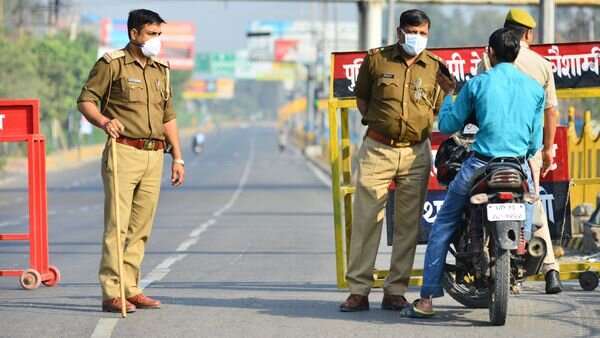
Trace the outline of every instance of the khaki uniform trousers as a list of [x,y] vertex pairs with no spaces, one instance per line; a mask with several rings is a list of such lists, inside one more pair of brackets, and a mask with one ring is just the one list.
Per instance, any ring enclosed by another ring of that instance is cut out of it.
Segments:
[[[555,259],[548,223],[547,216],[540,200],[534,204],[534,225],[538,220],[542,226],[532,234],[533,236],[538,237],[545,241],[548,251],[542,265],[540,272],[544,274],[551,270],[559,271],[559,265]],[[535,185],[535,190],[539,195],[540,189],[540,182],[541,168],[543,163],[541,150],[538,150],[534,156],[529,160]]]
[[377,252],[380,244],[385,207],[390,183],[394,179],[396,183],[394,223],[392,251],[389,273],[384,283],[384,291],[391,295],[403,295],[407,289],[411,275],[420,228],[423,206],[425,201],[432,162],[431,145],[429,139],[410,147],[397,148],[385,145],[366,137],[359,150],[358,160],[356,193],[353,206],[353,218],[348,267],[346,278],[351,294],[369,295],[374,279],[374,271]]
[[145,246],[150,234],[159,196],[162,173],[164,152],[140,150],[130,146],[117,143],[117,170],[119,185],[119,192],[114,192],[113,181],[112,153],[109,140],[103,152],[101,172],[104,184],[105,197],[104,206],[104,229],[101,261],[99,271],[99,279],[101,284],[103,300],[119,297],[118,261],[116,239],[116,228],[114,204],[115,194],[119,199],[119,209],[122,245],[123,251],[123,274],[122,279],[125,286],[125,297],[130,298],[142,292],[139,285],[140,277],[140,266],[144,256]]

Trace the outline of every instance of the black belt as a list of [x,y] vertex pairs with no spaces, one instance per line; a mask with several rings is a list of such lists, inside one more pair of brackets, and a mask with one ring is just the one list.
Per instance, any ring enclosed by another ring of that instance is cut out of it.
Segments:
[[[473,154],[474,157],[482,161],[486,162],[490,162],[494,157],[487,156],[474,151]],[[515,158],[522,164],[526,163],[525,162],[525,156],[512,156],[513,157],[511,158]],[[511,156],[500,156],[503,157],[511,157]]]

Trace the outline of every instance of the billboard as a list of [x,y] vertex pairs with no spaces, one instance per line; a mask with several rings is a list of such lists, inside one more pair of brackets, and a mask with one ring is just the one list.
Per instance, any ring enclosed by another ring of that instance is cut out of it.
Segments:
[[[171,22],[161,25],[162,32],[161,39],[162,46],[161,51],[158,57],[169,61],[171,69],[178,70],[192,70],[194,66],[195,46],[195,25],[191,22]],[[102,18],[101,29],[99,55],[102,55],[104,52],[123,48],[129,43],[129,39],[126,19],[116,19]]]
[[[327,55],[334,51],[341,51],[356,50],[358,46],[358,22],[330,22],[294,21],[260,20],[250,21],[247,30],[247,48],[250,60],[265,61],[277,61],[294,62],[307,64],[318,61],[319,55]],[[329,59],[324,59],[325,66],[329,64]]]
[[184,86],[183,97],[185,99],[230,99],[234,97],[235,82],[233,79],[227,78],[214,78],[210,79],[196,79],[188,81]]

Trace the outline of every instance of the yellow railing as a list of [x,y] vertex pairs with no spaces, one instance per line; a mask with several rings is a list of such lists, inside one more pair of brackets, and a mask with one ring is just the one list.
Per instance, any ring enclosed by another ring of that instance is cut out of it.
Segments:
[[571,209],[582,203],[591,203],[595,208],[597,194],[600,192],[600,134],[594,136],[591,126],[591,111],[585,111],[581,135],[577,135],[575,128],[575,111],[572,106],[569,110],[568,137],[568,150],[570,175],[573,180],[574,185],[571,189],[570,195]]

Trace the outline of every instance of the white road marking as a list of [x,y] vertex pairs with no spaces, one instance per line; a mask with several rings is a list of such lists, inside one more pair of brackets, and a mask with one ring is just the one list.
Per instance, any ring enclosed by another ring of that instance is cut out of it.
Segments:
[[228,210],[233,206],[240,195],[245,185],[249,175],[252,165],[254,161],[255,145],[254,140],[251,142],[248,160],[245,167],[240,181],[236,190],[227,204],[220,209],[213,213],[213,215],[218,217]]
[[331,178],[324,174],[323,171],[316,167],[312,162],[308,161],[307,160],[306,164],[320,181],[330,188],[332,187]]
[[191,246],[197,243],[199,239],[199,237],[194,237],[196,238],[189,238],[179,245],[179,246],[176,250],[176,252],[184,252],[188,250],[190,246]]
[[17,222],[11,221],[13,222],[9,221],[4,221],[6,222],[0,222],[0,227],[15,225],[16,225],[20,224]]
[[192,237],[197,237],[202,233],[208,229],[208,227],[209,227],[215,223],[216,223],[216,220],[212,219],[202,224],[197,228],[191,232],[189,236]]
[[118,321],[118,319],[116,318],[104,318],[100,319],[93,332],[91,336],[93,338],[100,338],[111,337],[112,333],[112,332]]
[[176,262],[184,258],[185,258],[186,254],[176,254],[167,258],[154,269],[156,269],[160,270],[169,269],[170,266]]
[[236,262],[240,260],[250,247],[250,243],[248,243],[248,244],[242,252],[233,260],[228,264],[232,265],[236,263]]

